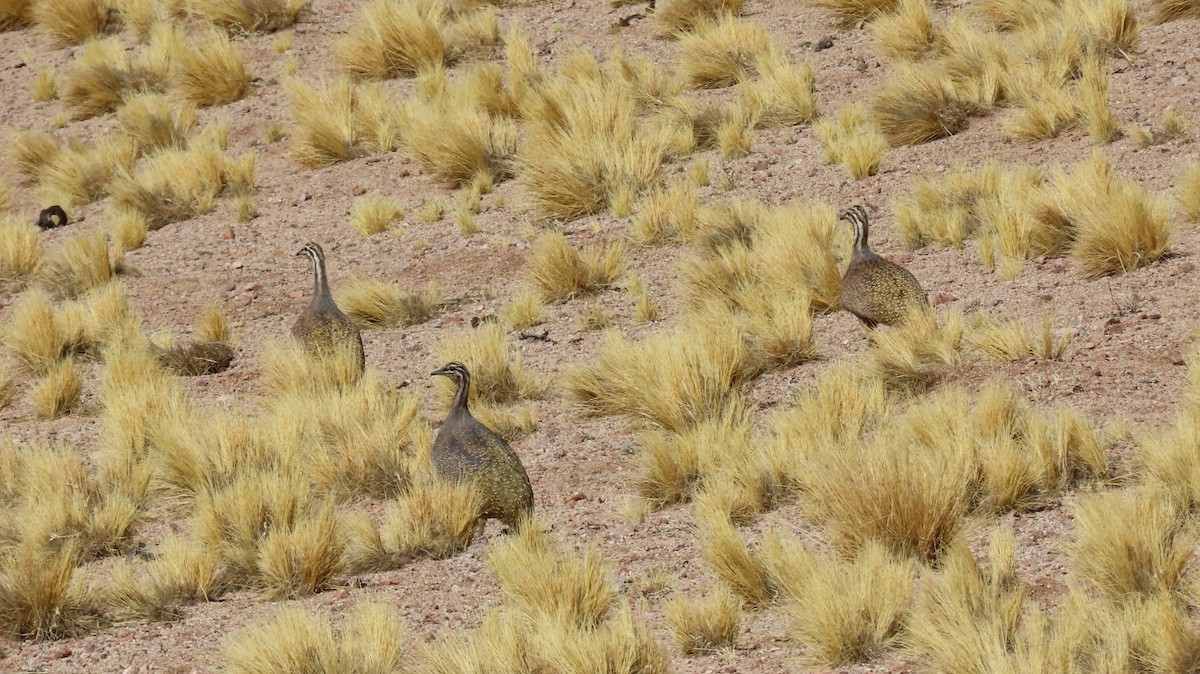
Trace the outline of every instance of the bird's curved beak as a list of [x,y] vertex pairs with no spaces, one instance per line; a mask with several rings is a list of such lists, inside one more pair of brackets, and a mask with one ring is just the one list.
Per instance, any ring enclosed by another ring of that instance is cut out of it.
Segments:
[[295,253],[295,256],[302,256],[306,254],[305,249],[301,249]]
[[444,368],[441,368],[430,373],[430,376],[446,376],[450,373]]

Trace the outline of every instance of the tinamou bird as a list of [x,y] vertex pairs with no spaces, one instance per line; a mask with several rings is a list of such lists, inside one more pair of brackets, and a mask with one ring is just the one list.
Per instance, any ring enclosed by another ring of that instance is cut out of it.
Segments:
[[474,483],[483,499],[482,519],[498,519],[515,531],[533,514],[533,494],[528,476],[518,457],[507,443],[489,428],[474,418],[469,409],[470,374],[467,368],[460,362],[449,362],[430,376],[446,376],[454,382],[456,388],[449,413],[432,446],[431,461],[434,473],[441,480]]
[[878,324],[895,325],[901,322],[913,311],[928,305],[927,297],[914,275],[905,268],[874,253],[868,245],[869,226],[867,213],[863,205],[856,205],[845,212],[840,219],[850,222],[854,229],[854,244],[851,259],[840,284],[840,302],[845,309],[856,316],[869,328],[873,328]]
[[308,256],[312,262],[314,282],[313,296],[310,303],[291,328],[293,336],[302,343],[309,352],[319,356],[331,355],[341,349],[346,349],[355,357],[360,371],[365,367],[365,359],[361,332],[337,306],[333,299],[328,283],[323,250],[317,243],[309,242],[298,252],[296,256]]

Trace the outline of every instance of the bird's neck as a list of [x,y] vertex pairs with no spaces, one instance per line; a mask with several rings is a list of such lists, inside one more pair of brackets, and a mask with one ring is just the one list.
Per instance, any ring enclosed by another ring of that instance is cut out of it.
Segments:
[[470,384],[469,379],[463,379],[457,382],[455,393],[451,406],[451,414],[469,414],[469,390]]
[[314,284],[313,289],[313,304],[319,304],[327,301],[330,297],[330,292],[326,274],[324,262],[319,256],[312,255]]

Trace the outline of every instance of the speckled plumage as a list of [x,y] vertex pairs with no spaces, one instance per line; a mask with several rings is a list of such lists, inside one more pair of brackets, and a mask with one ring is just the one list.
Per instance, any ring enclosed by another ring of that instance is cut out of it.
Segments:
[[470,376],[466,367],[460,363],[452,362],[431,374],[445,376],[455,382],[456,390],[450,411],[432,446],[431,461],[434,472],[440,479],[459,482],[474,481],[483,498],[483,518],[496,518],[514,530],[533,512],[533,493],[527,474],[518,457],[505,441],[471,415],[468,404]]
[[365,366],[365,358],[361,332],[337,306],[332,297],[325,272],[324,253],[318,244],[310,242],[297,252],[298,256],[308,256],[313,263],[314,288],[311,302],[292,327],[292,334],[311,352],[317,355],[329,354],[338,348],[350,349],[356,355],[360,372]]
[[914,275],[903,267],[875,254],[870,248],[868,242],[869,229],[867,213],[860,204],[843,213],[842,218],[854,225],[855,241],[851,260],[841,282],[840,291],[840,302],[845,309],[855,315],[869,327],[874,327],[878,324],[895,325],[905,318],[914,308],[929,304],[926,295]]

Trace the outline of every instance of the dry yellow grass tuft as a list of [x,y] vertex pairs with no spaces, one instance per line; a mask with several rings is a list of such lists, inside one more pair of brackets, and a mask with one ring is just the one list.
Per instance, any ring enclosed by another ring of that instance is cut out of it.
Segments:
[[0,280],[11,280],[25,278],[35,274],[39,270],[43,260],[38,228],[34,224],[27,222],[20,222],[8,216],[0,216]]
[[344,71],[357,77],[370,78],[383,78],[399,76],[412,76],[446,64],[449,48],[445,26],[447,8],[444,3],[415,0],[377,0],[363,8],[361,17],[335,45],[336,58]]
[[835,117],[827,117],[815,123],[814,128],[821,143],[825,158],[830,163],[842,163],[857,181],[876,174],[888,148],[888,140],[873,121],[869,119],[866,111],[861,105],[851,104],[841,109]]
[[28,11],[29,19],[37,26],[40,31],[51,36],[56,46],[63,48],[79,45],[106,32],[109,26],[108,3],[103,0],[60,0],[55,2],[35,1]]
[[112,259],[104,232],[94,231],[75,235],[63,241],[59,248],[49,255],[38,276],[38,283],[58,297],[75,298],[94,288],[104,285],[114,278],[120,260]]
[[189,40],[187,48],[179,49],[174,53],[171,73],[171,89],[176,95],[201,106],[213,106],[225,104],[242,99],[249,91],[251,75],[246,69],[243,51],[233,44],[225,32],[214,30],[199,38]]
[[0,31],[12,30],[26,26],[32,21],[31,10],[35,0],[4,0],[0,5]]
[[524,290],[510,301],[503,309],[502,316],[506,323],[515,330],[522,330],[539,325],[544,322],[545,318],[544,304],[538,293],[530,290]]
[[704,508],[697,510],[697,535],[702,555],[714,574],[752,609],[760,609],[771,603],[779,591],[768,571],[760,552],[750,550],[732,521],[723,514]]
[[[466,365],[471,374],[472,385],[470,391],[472,404],[477,400],[487,403],[504,404],[543,397],[546,392],[545,384],[536,376],[526,371],[520,356],[515,353],[503,327],[496,322],[488,322],[477,328],[473,328],[439,340],[435,350],[441,362],[457,361]],[[448,404],[452,398],[454,386],[447,378],[440,377],[437,384],[442,398]]]
[[869,22],[881,16],[894,10],[901,0],[810,0],[813,5],[832,11],[841,26],[848,27],[860,22]]
[[598,626],[603,622],[614,602],[615,592],[610,570],[595,550],[588,550],[581,558],[571,554],[549,539],[535,521],[523,527],[506,541],[496,544],[486,559],[507,599],[528,619],[536,620],[542,618],[567,626],[584,628]]
[[872,34],[883,48],[885,55],[892,59],[913,61],[922,59],[935,49],[938,36],[932,17],[932,6],[929,0],[898,0],[892,10],[873,19],[869,25]]
[[[125,96],[135,92],[150,92],[163,90],[168,74],[167,69],[154,69],[145,59],[134,60],[127,54],[121,41],[115,37],[86,43],[78,49],[75,66],[66,72],[61,78],[59,94],[62,101],[74,119],[87,119],[116,109],[122,103]],[[169,51],[171,47],[163,47],[163,51]]]
[[444,305],[440,294],[433,286],[414,293],[401,291],[398,287],[373,279],[353,279],[340,287],[336,295],[336,303],[361,330],[389,327],[417,325],[431,319]]
[[52,158],[38,171],[38,181],[35,191],[44,205],[57,204],[69,210],[74,206],[90,203],[104,197],[110,190],[110,182],[117,173],[130,167],[137,157],[137,148],[129,138],[118,136],[99,139],[93,147],[73,142],[53,154]]
[[369,195],[355,199],[352,206],[350,218],[352,226],[365,237],[385,231],[393,224],[404,216],[404,209],[397,200],[378,195]]
[[1015,554],[1012,529],[996,527],[992,532],[987,553],[988,568],[982,569],[963,538],[957,539],[942,557],[940,569],[927,577],[913,607],[906,625],[906,638],[914,651],[928,657],[935,671],[980,674],[989,671],[1046,671],[1032,662],[1026,667],[1012,668],[1013,650],[1037,657],[1046,653],[1029,653],[1046,639],[1044,619],[1035,607],[1033,614],[1023,611],[1028,588],[1018,580],[1015,571]]
[[655,6],[652,17],[659,33],[665,37],[675,37],[695,29],[706,20],[712,20],[724,15],[739,15],[746,0],[664,0],[660,5]]
[[141,94],[127,98],[115,114],[122,132],[131,138],[141,153],[148,154],[157,149],[167,147],[182,148],[186,146],[188,138],[198,122],[197,109],[188,102],[174,108],[169,98],[161,94]]
[[691,140],[669,112],[645,113],[645,100],[623,75],[604,70],[587,52],[575,52],[558,76],[542,78],[539,85],[526,87],[520,99],[521,116],[528,121],[524,144],[517,150],[516,173],[534,206],[544,216],[570,220],[611,207],[615,214],[629,215],[637,195],[660,179],[663,161],[686,150]]
[[1200,221],[1200,164],[1193,164],[1184,169],[1176,181],[1176,193],[1179,201],[1188,217],[1195,221]]
[[52,68],[43,68],[38,73],[34,80],[30,85],[29,92],[31,99],[36,102],[47,102],[57,97],[57,83],[55,77],[55,70]]
[[1154,3],[1153,22],[1160,24],[1183,19],[1200,17],[1200,5],[1194,0],[1156,0]]
[[1090,159],[1075,166],[1070,173],[1059,170],[1053,178],[1054,207],[1070,225],[1073,237],[1069,253],[1079,262],[1083,274],[1090,278],[1127,272],[1156,261],[1168,253],[1171,237],[1168,221],[1170,209],[1164,198],[1148,193],[1135,181],[1119,176],[1112,165],[1102,153],[1097,150]]
[[83,383],[73,358],[69,356],[51,366],[42,379],[35,384],[31,390],[31,396],[35,412],[40,419],[53,420],[71,413],[78,404],[81,396]]
[[108,233],[118,251],[122,253],[139,248],[144,245],[149,231],[149,224],[146,219],[141,213],[122,208],[115,208],[107,214],[109,222]]
[[144,220],[148,229],[154,231],[167,225],[209,212],[214,208],[216,199],[228,185],[235,187],[230,179],[238,177],[229,172],[230,163],[225,159],[216,143],[195,138],[188,145],[188,149],[172,148],[162,149],[141,163],[136,173],[125,171],[118,172],[110,188],[112,193],[110,204],[114,218],[122,212],[136,213]]
[[872,373],[884,381],[889,387],[902,392],[915,393],[921,392],[939,379],[949,367],[957,365],[961,358],[961,342],[964,330],[961,314],[952,313],[944,316],[944,326],[939,326],[937,317],[932,309],[924,308],[912,313],[902,325],[894,329],[876,330],[872,332],[873,347],[868,356],[868,365]]
[[16,545],[0,562],[0,627],[10,639],[36,638],[47,639],[69,637],[85,631],[99,622],[99,608],[94,596],[77,571],[78,550],[72,543],[56,548],[46,548],[28,544]]
[[717,584],[695,597],[681,595],[672,600],[664,609],[671,632],[685,655],[705,654],[734,647],[741,630],[742,601],[723,584]]
[[[795,567],[782,574],[787,579],[786,609],[793,619],[793,630],[798,640],[809,648],[812,661],[825,666],[843,666],[872,659],[889,649],[898,638],[912,599],[917,563],[912,558],[897,556],[878,543],[867,543],[850,560],[810,551],[796,539],[779,535],[763,552],[769,568],[779,571],[789,564]],[[783,552],[789,553],[787,559],[780,558]]]
[[740,19],[731,14],[723,14],[714,19],[704,18],[696,23],[693,31],[682,35],[679,41],[683,55],[680,67],[680,77],[692,88],[720,88],[730,86],[749,79],[757,59],[769,52],[770,42],[765,30],[758,24]]
[[1080,500],[1073,509],[1076,522],[1076,537],[1069,549],[1073,568],[1081,577],[1090,581],[1104,596],[1114,601],[1127,602],[1160,594],[1174,596],[1182,590],[1187,563],[1195,543],[1195,535],[1181,527],[1183,517],[1172,502],[1152,490],[1128,491],[1092,495]]
[[315,86],[297,79],[286,80],[284,85],[292,104],[291,113],[296,123],[291,138],[293,157],[303,165],[313,167],[326,165],[348,160],[358,139],[354,111],[354,88],[349,80],[342,78],[328,82],[320,82]]
[[376,543],[370,546],[379,551],[366,557],[363,561],[370,561],[373,568],[393,568],[412,558],[426,558],[441,559],[459,554],[467,548],[477,532],[477,521],[483,508],[479,491],[469,485],[441,481],[424,474],[415,478],[412,484],[385,512]]
[[594,244],[585,247],[582,252],[574,248],[562,232],[547,232],[534,241],[530,264],[530,280],[539,290],[543,301],[548,302],[572,298],[578,295],[597,291],[612,286],[626,269],[625,248],[620,242],[604,247]]
[[512,119],[502,114],[494,115],[485,108],[486,102],[479,99],[487,94],[480,83],[473,86],[468,83],[461,92],[443,94],[430,101],[418,101],[410,104],[402,143],[406,150],[434,176],[452,187],[460,187],[479,179],[499,181],[511,175],[513,156],[517,148],[517,129]]
[[923,68],[905,63],[899,63],[894,66],[892,78],[875,93],[871,102],[871,116],[892,146],[920,144],[959,133],[967,128],[970,116],[977,113],[979,109],[976,104],[958,97],[942,72],[933,68]]
[[616,334],[611,335],[590,364],[575,367],[566,373],[565,384],[568,395],[589,412],[605,415],[630,415],[670,431],[680,431],[723,412],[736,396],[737,389],[761,370],[763,364],[757,361],[734,321],[714,321],[704,316],[687,316],[678,330],[654,334],[635,344]]
[[1083,60],[1079,80],[1080,114],[1091,136],[1101,143],[1107,143],[1119,137],[1120,130],[1109,106],[1108,100],[1111,87],[1111,78],[1104,60],[1099,55],[1093,55]]
[[310,0],[187,0],[186,9],[191,16],[201,18],[226,29],[248,32],[272,32],[292,26],[300,13]]
[[38,290],[24,293],[16,305],[4,334],[4,343],[25,367],[35,374],[47,374],[59,360],[74,352],[83,350],[85,343],[82,327],[76,314],[56,311],[50,298]]
[[32,178],[36,178],[44,167],[50,163],[61,150],[61,146],[56,138],[49,133],[40,131],[16,131],[7,138],[12,162],[23,175]]
[[273,617],[244,629],[223,645],[225,663],[223,669],[231,674],[281,674],[285,672],[318,671],[340,671],[361,674],[389,674],[398,670],[405,654],[403,622],[394,609],[378,603],[360,601],[335,633],[327,615],[312,616],[299,606],[278,610]]
[[986,313],[973,317],[965,338],[966,342],[992,360],[1007,361],[1030,357],[1047,360],[1061,360],[1075,335],[1073,330],[1060,330],[1057,337],[1048,317],[1043,317],[1035,334],[1031,335],[1028,327],[1023,319],[1017,318],[1002,322]]

